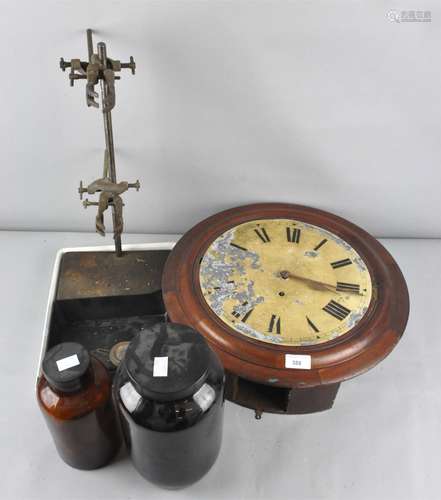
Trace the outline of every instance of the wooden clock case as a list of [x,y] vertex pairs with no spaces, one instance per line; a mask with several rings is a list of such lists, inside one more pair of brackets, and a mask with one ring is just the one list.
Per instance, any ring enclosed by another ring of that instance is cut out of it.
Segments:
[[[171,321],[192,326],[204,336],[220,357],[227,372],[227,397],[236,403],[255,410],[257,418],[264,412],[299,414],[320,411],[331,408],[341,382],[361,374],[373,367],[390,353],[404,332],[409,312],[409,298],[406,283],[398,266],[386,249],[374,238],[362,229],[338,216],[313,208],[297,205],[277,203],[263,203],[230,209],[207,218],[188,231],[177,244],[167,259],[162,281],[163,296],[168,316]],[[265,218],[283,218],[303,221],[323,228],[342,238],[356,250],[369,269],[373,286],[373,296],[367,312],[358,324],[347,333],[331,341],[312,346],[295,347],[276,345],[252,339],[239,334],[220,320],[210,308],[203,297],[199,284],[199,268],[201,260],[210,244],[222,233],[242,223]],[[311,356],[311,369],[285,369],[285,354],[307,354]]]

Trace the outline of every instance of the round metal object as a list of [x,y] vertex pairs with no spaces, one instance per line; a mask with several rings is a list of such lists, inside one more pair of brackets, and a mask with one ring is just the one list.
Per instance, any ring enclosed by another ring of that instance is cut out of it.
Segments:
[[123,341],[114,345],[111,349],[109,353],[109,359],[114,366],[118,367],[121,362],[124,358],[127,349],[130,343],[129,341]]

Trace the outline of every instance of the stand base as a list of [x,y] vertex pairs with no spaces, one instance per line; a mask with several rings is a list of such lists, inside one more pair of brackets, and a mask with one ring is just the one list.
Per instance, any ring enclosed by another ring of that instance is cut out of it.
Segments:
[[255,410],[255,417],[260,419],[263,412],[282,414],[305,414],[318,412],[328,410],[332,407],[340,385],[339,383],[320,386],[309,388],[283,388],[261,384],[247,380],[227,372],[226,381],[226,398],[231,401],[242,406]]
[[125,251],[122,257],[117,257],[113,251],[75,250],[64,252],[60,258],[53,298],[50,305],[50,313],[44,341],[42,355],[53,346],[62,342],[77,342],[81,344],[104,364],[112,375],[117,365],[116,350],[127,344],[140,331],[157,322],[166,321],[166,313],[162,299],[161,286],[162,271],[170,249],[143,249]]
[[114,252],[98,251],[73,251],[65,253],[62,257],[60,264],[59,275],[55,299],[60,300],[118,296],[131,296],[152,293],[160,291],[162,273],[165,262],[170,252],[166,250],[133,250],[123,252],[123,256],[117,257]]

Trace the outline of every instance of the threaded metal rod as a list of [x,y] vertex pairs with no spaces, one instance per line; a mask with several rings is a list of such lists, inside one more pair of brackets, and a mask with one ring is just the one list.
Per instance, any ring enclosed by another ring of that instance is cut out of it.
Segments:
[[92,35],[92,31],[91,29],[87,29],[87,40],[88,52],[89,62],[91,62],[91,60],[93,53],[93,46]]
[[[116,174],[115,156],[111,111],[105,111],[105,101],[107,97],[107,87],[104,79],[100,79],[101,93],[101,103],[103,111],[104,128],[105,136],[106,148],[108,152],[109,166],[109,175],[110,179],[113,183],[117,183]],[[98,55],[101,62],[105,67],[107,60],[106,45],[102,41],[97,44]],[[122,249],[121,236],[114,234],[115,250],[117,257],[122,257]],[[116,222],[117,224],[115,207],[113,205],[112,208],[113,227],[116,228]]]

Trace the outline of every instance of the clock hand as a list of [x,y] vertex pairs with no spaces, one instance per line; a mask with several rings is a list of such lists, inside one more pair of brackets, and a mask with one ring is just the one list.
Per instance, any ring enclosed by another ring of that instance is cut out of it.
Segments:
[[[280,276],[284,279],[290,278],[293,279],[304,282],[312,288],[318,290],[327,291],[331,291],[335,293],[339,293],[338,292],[335,285],[310,278],[298,275],[294,273],[287,271],[281,271]],[[344,291],[346,292],[360,295],[364,295],[358,291],[349,289]]]
[[312,288],[319,290],[336,292],[336,287],[333,285],[302,276],[296,274],[291,272],[286,271],[282,271],[280,274],[282,278],[286,279],[289,278],[304,282]]

